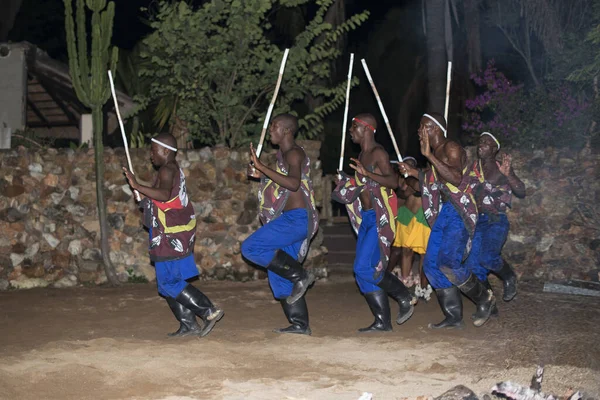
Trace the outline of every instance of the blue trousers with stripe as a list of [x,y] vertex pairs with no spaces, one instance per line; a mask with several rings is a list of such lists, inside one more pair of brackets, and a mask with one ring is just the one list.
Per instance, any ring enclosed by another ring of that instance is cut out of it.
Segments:
[[[283,212],[282,215],[261,227],[244,241],[241,246],[242,255],[248,260],[266,269],[273,259],[277,250],[282,250],[297,260],[303,241],[307,238],[308,230],[308,216],[306,210],[302,208],[299,208]],[[288,297],[291,293],[293,286],[292,282],[274,273],[267,269],[269,282],[275,298],[280,299]]]
[[504,262],[501,256],[501,251],[507,238],[509,229],[509,223],[506,214],[500,214],[491,218],[488,214],[480,214],[478,220],[472,243],[472,249],[465,263],[467,269],[475,274],[481,281],[485,281],[489,271],[498,272],[502,267]]
[[188,284],[186,280],[197,276],[198,272],[193,253],[183,259],[155,262],[155,266],[158,291],[162,296],[176,298],[187,285]]
[[381,290],[377,285],[383,277],[383,274],[375,278],[376,267],[380,260],[379,238],[377,230],[377,219],[375,210],[369,210],[365,211],[361,211],[362,221],[358,233],[355,259],[353,268],[356,281],[361,292],[365,294]]
[[433,288],[438,289],[444,289],[449,288],[454,285],[459,285],[463,283],[468,279],[470,272],[462,262],[462,258],[469,238],[468,232],[460,216],[451,203],[445,201],[439,215],[432,228],[423,264],[424,271]]

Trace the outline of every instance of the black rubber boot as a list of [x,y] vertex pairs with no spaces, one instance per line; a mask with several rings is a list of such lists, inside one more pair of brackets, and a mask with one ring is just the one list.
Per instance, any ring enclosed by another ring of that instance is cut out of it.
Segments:
[[508,263],[505,260],[503,266],[496,274],[502,279],[503,283],[503,300],[507,302],[512,300],[516,296],[517,292],[517,277],[514,271]]
[[278,275],[290,281],[294,284],[291,295],[286,298],[287,304],[292,304],[294,303],[304,296],[310,285],[314,284],[315,277],[311,271],[306,271],[298,261],[282,250],[277,250],[273,259],[267,268]]
[[487,289],[476,277],[474,274],[471,274],[467,280],[462,284],[457,287],[476,304],[477,310],[474,315],[473,322],[475,326],[479,327],[483,325],[489,318],[495,305],[495,298],[492,291]]
[[359,329],[358,332],[364,333],[367,332],[371,332],[392,331],[389,301],[386,293],[382,290],[373,292],[364,295],[371,310],[376,320],[368,327]]
[[275,329],[274,332],[279,333],[287,333],[298,334],[311,335],[311,330],[309,326],[308,311],[304,296],[297,301],[289,305],[285,299],[280,299],[283,310],[287,318],[291,325],[287,328]]
[[180,294],[176,298],[177,302],[181,304],[205,321],[205,325],[197,335],[202,337],[205,336],[212,330],[214,326],[223,316],[224,312],[213,305],[209,298],[197,288],[190,284],[188,284]]
[[166,300],[171,310],[177,319],[180,323],[179,329],[175,332],[167,334],[170,337],[180,337],[192,335],[199,335],[201,331],[201,327],[197,324],[196,315],[192,311],[188,309],[171,297],[166,297]]
[[[498,309],[496,304],[495,303],[491,311],[491,316],[494,317],[498,317],[499,313]],[[485,288],[487,289],[493,293],[493,290],[490,283],[488,279],[486,279],[486,280],[482,282]],[[475,314],[473,314],[472,319],[475,319]]]
[[437,289],[435,290],[438,301],[445,318],[444,320],[437,324],[430,324],[427,326],[431,329],[452,328],[460,328],[464,326],[463,320],[463,311],[461,293],[459,289],[455,286],[444,289]]
[[407,321],[413,314],[414,310],[413,299],[409,291],[403,283],[393,274],[386,270],[382,279],[377,285],[386,292],[391,297],[398,302],[399,308],[399,312],[396,320],[397,324],[401,324]]

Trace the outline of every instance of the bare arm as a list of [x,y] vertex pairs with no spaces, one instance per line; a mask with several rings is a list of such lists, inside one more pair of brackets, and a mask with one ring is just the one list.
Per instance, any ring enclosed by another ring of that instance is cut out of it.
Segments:
[[284,188],[294,192],[298,191],[301,181],[301,167],[305,157],[304,152],[298,148],[293,149],[287,152],[285,156],[285,160],[288,165],[288,175],[283,175],[261,163],[256,156],[254,149],[251,144],[251,158],[254,164],[255,168],[277,184]]
[[125,168],[123,169],[131,187],[149,198],[158,201],[164,202],[171,199],[171,191],[176,170],[176,168],[167,166],[162,166],[158,172],[158,181],[155,187],[148,186],[139,184],[132,173]]
[[378,148],[373,151],[373,153],[375,160],[375,165],[380,169],[381,175],[367,170],[366,169],[359,160],[352,158],[351,160],[357,165],[350,164],[350,167],[354,169],[364,176],[377,182],[382,186],[390,188],[394,190],[398,187],[398,178],[389,161],[389,157],[386,151],[382,148]]
[[462,171],[466,162],[466,154],[463,148],[454,142],[447,142],[444,149],[447,159],[447,163],[437,158],[431,150],[427,136],[425,136],[426,140],[423,140],[421,144],[421,150],[423,155],[428,159],[430,163],[437,171],[438,176],[444,181],[458,187],[462,180],[463,175]]
[[500,173],[506,177],[513,192],[518,198],[524,198],[526,194],[525,184],[517,177],[512,167],[511,162],[511,156],[507,154],[502,154],[502,162],[499,166]]

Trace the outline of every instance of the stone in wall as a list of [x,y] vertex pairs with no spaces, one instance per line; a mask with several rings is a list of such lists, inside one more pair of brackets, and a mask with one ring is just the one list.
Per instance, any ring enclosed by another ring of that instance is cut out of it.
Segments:
[[[79,284],[100,284],[106,281],[99,247],[100,231],[97,217],[93,150],[50,149],[40,150],[19,148],[0,152],[0,276],[0,290],[27,288],[42,286],[67,287]],[[264,273],[248,265],[240,255],[240,243],[259,227],[257,194],[258,182],[248,181],[246,174],[248,152],[216,147],[178,152],[177,158],[186,175],[189,194],[195,208],[198,223],[195,256],[201,279],[226,279],[243,281],[266,277]],[[155,272],[149,262],[147,250],[148,232],[141,226],[141,215],[120,169],[126,164],[124,149],[105,149],[105,183],[103,188],[106,200],[110,235],[111,258],[122,281],[142,277],[150,281],[155,280]],[[152,182],[155,173],[149,161],[147,149],[131,149],[132,160],[138,180]],[[312,243],[306,265],[314,268],[320,277],[327,276],[325,257],[326,250],[322,245],[322,233]],[[302,142],[312,161],[312,176],[321,179],[318,142]],[[275,152],[265,150],[262,157],[266,162],[275,163]]]

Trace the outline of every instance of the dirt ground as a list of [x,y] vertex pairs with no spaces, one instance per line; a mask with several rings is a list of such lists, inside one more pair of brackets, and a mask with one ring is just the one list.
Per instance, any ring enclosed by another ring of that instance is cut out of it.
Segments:
[[153,284],[138,284],[117,288],[40,289],[0,293],[0,399],[150,399],[173,400],[210,399],[358,399],[363,392],[373,393],[373,400],[413,398],[420,396],[436,396],[458,384],[464,384],[479,394],[486,392],[497,382],[505,380],[528,383],[538,363],[546,366],[543,390],[561,395],[571,388],[583,390],[589,398],[600,398],[600,298],[543,294],[539,286],[522,284],[517,298],[511,303],[498,302],[501,316],[480,329],[473,327],[468,319],[474,308],[470,302],[465,302],[466,329],[440,332],[427,329],[427,324],[442,319],[437,300],[419,304],[412,319],[390,333],[358,335],[356,329],[371,324],[372,318],[366,304],[349,275],[318,281],[307,296],[313,336],[277,335],[270,329],[287,325],[279,304],[273,300],[266,281],[246,283],[218,282],[196,282],[225,312],[225,317],[206,338],[167,338],[165,334],[176,329],[177,324],[164,300],[158,297]]

